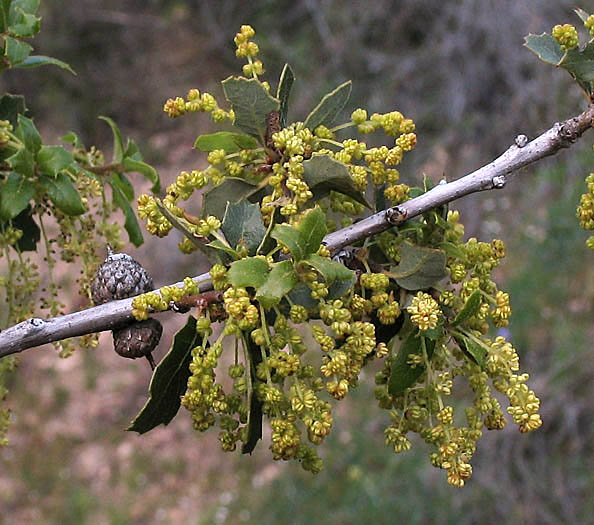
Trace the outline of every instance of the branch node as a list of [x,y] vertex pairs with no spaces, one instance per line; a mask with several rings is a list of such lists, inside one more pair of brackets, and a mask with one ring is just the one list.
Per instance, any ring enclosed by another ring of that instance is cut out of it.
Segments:
[[30,325],[36,328],[37,328],[43,325],[45,322],[43,319],[39,318],[32,318],[28,321]]
[[522,148],[526,146],[529,140],[527,136],[523,134],[520,134],[515,137],[515,143],[518,148]]
[[388,223],[394,226],[398,225],[405,221],[408,215],[408,211],[400,206],[394,206],[394,207],[387,209],[385,213],[385,218]]
[[507,179],[505,175],[500,175],[492,178],[492,183],[494,188],[500,189],[504,187],[506,185]]

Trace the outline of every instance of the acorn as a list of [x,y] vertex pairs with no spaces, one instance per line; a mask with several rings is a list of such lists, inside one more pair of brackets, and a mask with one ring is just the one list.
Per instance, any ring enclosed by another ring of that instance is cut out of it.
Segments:
[[[95,305],[101,304],[111,301],[135,296],[153,290],[153,280],[142,266],[130,256],[124,253],[114,253],[109,246],[107,259],[99,266],[91,287],[92,298]],[[112,331],[114,343],[114,349],[120,356],[133,359],[140,357],[146,357],[154,370],[155,363],[151,353],[157,345],[162,334],[162,324],[153,317],[143,321],[133,321]]]

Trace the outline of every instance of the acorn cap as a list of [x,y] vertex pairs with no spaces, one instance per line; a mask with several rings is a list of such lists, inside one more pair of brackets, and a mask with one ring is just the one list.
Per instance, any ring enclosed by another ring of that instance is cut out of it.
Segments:
[[133,359],[141,357],[149,357],[151,353],[157,345],[162,334],[163,328],[161,323],[153,317],[143,321],[133,323],[120,329],[113,330],[114,349],[120,356]]

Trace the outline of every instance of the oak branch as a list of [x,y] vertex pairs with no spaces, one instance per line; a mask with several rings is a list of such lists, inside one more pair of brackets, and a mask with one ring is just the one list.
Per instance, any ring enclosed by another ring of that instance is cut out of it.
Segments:
[[[582,114],[557,124],[530,142],[525,135],[518,135],[512,145],[500,156],[488,164],[471,173],[451,182],[444,181],[423,195],[396,206],[370,216],[352,225],[327,235],[322,241],[332,252],[398,225],[412,218],[469,194],[482,191],[503,188],[509,180],[519,169],[571,146],[594,122],[594,104],[591,104]],[[0,358],[48,343],[68,338],[112,329],[132,319],[132,298],[111,302],[95,307],[51,319],[31,318],[0,332]],[[208,272],[194,278],[200,285],[200,291],[211,290]]]

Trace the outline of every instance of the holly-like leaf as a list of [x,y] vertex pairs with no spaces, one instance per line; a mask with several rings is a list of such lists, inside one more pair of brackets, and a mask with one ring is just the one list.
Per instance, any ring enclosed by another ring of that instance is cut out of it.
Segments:
[[350,197],[356,201],[371,209],[370,205],[365,198],[361,191],[359,191],[352,178],[346,165],[324,154],[314,154],[312,158],[303,162],[304,171],[303,178],[314,195],[315,200],[326,197],[332,191],[341,193]]
[[6,161],[11,168],[17,172],[22,174],[29,178],[34,176],[35,172],[35,160],[33,154],[28,150],[24,148],[21,148],[14,154],[6,159]]
[[82,214],[86,211],[85,207],[76,188],[74,186],[69,176],[63,173],[59,173],[54,177],[41,175],[39,181],[41,185],[47,193],[50,199],[56,206],[59,210],[68,215],[74,216]]
[[8,21],[8,32],[12,35],[18,37],[31,37],[38,33],[40,28],[40,18],[34,15],[37,11],[39,3],[37,0],[13,0],[10,5]]
[[68,71],[72,74],[76,76],[76,73],[69,64],[56,58],[42,55],[30,55],[23,61],[14,67],[21,68],[34,68],[47,65],[54,65]]
[[298,283],[288,294],[288,296],[294,304],[300,305],[311,311],[315,311],[319,304],[319,300],[315,299],[311,296],[311,291],[304,283]]
[[[34,220],[31,215],[32,209],[30,205],[26,205],[28,206],[9,222],[15,227],[22,230],[23,234],[16,244],[16,246],[21,252],[28,251],[36,251],[36,246],[40,239],[40,229]],[[1,225],[0,229],[8,225],[8,221],[0,221]]]
[[306,255],[301,237],[300,232],[294,228],[286,224],[275,225],[270,236],[275,239],[283,245],[286,246],[293,256],[295,261],[301,261]]
[[451,325],[455,326],[476,315],[480,309],[481,303],[481,294],[480,290],[475,290],[470,296],[465,303],[463,307],[457,315]]
[[73,163],[73,158],[71,153],[61,146],[42,146],[37,153],[36,160],[40,170],[44,174],[56,176],[61,171]]
[[19,215],[28,205],[35,195],[35,188],[32,183],[25,178],[21,173],[10,173],[2,185],[0,185],[0,217],[5,220],[10,220]]
[[257,288],[257,293],[256,298],[264,308],[269,308],[279,303],[283,297],[291,291],[296,285],[298,281],[298,277],[291,261],[281,261],[281,262],[273,264],[272,268],[265,281],[262,285]]
[[26,110],[25,101],[24,97],[21,95],[4,94],[0,99],[0,119],[9,121],[15,130],[18,125],[18,114],[24,114]]
[[316,254],[311,254],[304,260],[312,266],[323,276],[326,283],[333,284],[337,279],[343,281],[350,282],[354,275],[353,272],[340,263],[320,256]]
[[333,123],[335,119],[346,104],[350,96],[352,88],[352,81],[347,81],[323,97],[319,104],[313,109],[304,122],[304,126],[314,131],[319,125],[329,126]]
[[224,218],[222,222],[221,229],[230,245],[234,248],[240,243],[245,244],[249,254],[253,256],[263,239],[266,233],[266,229],[263,223],[258,205],[243,200],[237,203],[228,203]]
[[444,241],[439,244],[439,248],[445,252],[448,257],[456,259],[463,261],[466,260],[466,254],[464,249],[461,245],[453,243],[448,241]]
[[266,282],[270,271],[268,263],[265,259],[258,257],[250,257],[233,262],[230,266],[227,276],[232,285],[236,287],[248,287],[259,288]]
[[107,180],[112,189],[112,195],[114,204],[121,209],[124,214],[125,220],[124,226],[128,234],[130,242],[132,242],[137,247],[143,244],[144,241],[142,232],[135,214],[122,187],[121,180],[115,177]]
[[200,335],[196,331],[196,319],[190,315],[185,326],[176,333],[170,350],[155,369],[151,381],[149,389],[150,395],[145,405],[127,429],[142,434],[151,430],[160,424],[168,425],[177,413],[181,404],[181,397],[187,389],[187,381],[190,375],[189,366],[192,360],[191,350],[200,343]]
[[151,190],[154,194],[160,192],[160,179],[158,173],[155,168],[143,162],[129,157],[125,157],[122,162],[122,167],[125,172],[136,172],[141,174],[148,180],[153,183]]
[[530,34],[526,36],[524,46],[536,54],[541,60],[554,65],[559,65],[565,53],[558,42],[553,38],[551,34],[544,33],[540,35]]
[[235,120],[234,125],[249,135],[256,137],[263,144],[266,132],[266,117],[271,111],[279,110],[280,104],[278,100],[269,95],[269,94],[260,81],[256,79],[248,79],[241,77],[230,77],[222,82],[222,86],[226,99],[230,102],[235,114]]
[[488,349],[482,344],[478,342],[472,337],[459,333],[453,335],[460,348],[472,361],[482,367],[484,366],[485,359],[488,354]]
[[84,145],[80,139],[77,134],[71,131],[66,134],[60,138],[60,140],[69,144],[78,149],[84,149]]
[[203,152],[210,152],[216,150],[222,149],[228,154],[237,152],[246,149],[253,149],[258,147],[258,142],[252,137],[248,135],[237,133],[223,131],[212,134],[202,135],[197,138],[194,144],[194,148],[198,149]]
[[212,215],[222,220],[228,203],[236,203],[245,199],[258,191],[260,187],[256,185],[248,183],[242,179],[233,177],[227,177],[222,183],[206,192],[203,197],[203,201],[202,212],[204,217]]
[[292,86],[294,82],[295,78],[294,74],[289,64],[285,64],[281,73],[277,90],[276,98],[280,101],[280,124],[281,128],[285,127],[287,122],[288,102]]
[[411,367],[408,363],[409,355],[422,355],[422,346],[424,343],[428,359],[431,359],[435,346],[436,342],[419,335],[418,331],[413,331],[401,345],[395,358],[392,363],[388,387],[389,392],[392,396],[396,396],[400,394],[410,387],[414,385],[425,369],[425,365],[418,365]]
[[120,131],[118,127],[114,121],[110,118],[105,116],[99,116],[98,118],[106,122],[110,127],[112,131],[113,137],[113,163],[121,163],[124,157],[124,148],[122,136]]
[[18,125],[15,130],[15,134],[23,143],[26,149],[35,155],[40,150],[42,143],[42,139],[32,120],[22,115],[18,115]]
[[238,252],[217,239],[205,245],[207,247],[215,249],[223,252],[229,255],[234,260],[238,260],[241,258]]
[[328,288],[328,294],[326,298],[327,301],[340,298],[348,292],[356,282],[357,280],[355,273],[349,270],[350,274],[350,277],[346,279],[337,278]]
[[299,231],[304,254],[312,254],[317,252],[323,239],[327,232],[326,221],[325,215],[319,207],[315,207],[304,214],[297,226],[297,230]]
[[23,62],[28,57],[34,48],[25,42],[8,36],[4,37],[5,43],[4,50],[4,54],[12,66],[16,65]]
[[394,278],[399,286],[407,290],[414,290],[425,289],[433,286],[447,275],[446,268],[446,255],[441,250],[418,246],[412,244],[408,242],[404,242],[400,249],[401,261],[394,271],[389,274],[390,277]]

